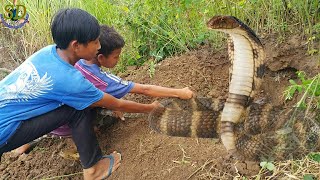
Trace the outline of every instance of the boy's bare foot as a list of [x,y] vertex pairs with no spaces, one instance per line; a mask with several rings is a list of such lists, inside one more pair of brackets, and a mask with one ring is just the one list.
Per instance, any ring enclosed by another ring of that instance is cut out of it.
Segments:
[[114,151],[114,152],[107,156],[105,156],[93,166],[87,169],[85,169],[83,170],[84,174],[84,179],[87,180],[103,179],[106,178],[112,174],[120,165],[121,158],[121,154]]

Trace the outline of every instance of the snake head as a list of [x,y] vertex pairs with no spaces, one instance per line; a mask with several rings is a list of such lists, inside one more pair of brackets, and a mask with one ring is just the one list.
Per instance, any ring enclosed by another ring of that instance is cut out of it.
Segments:
[[252,29],[236,17],[232,16],[217,15],[217,16],[212,17],[207,23],[207,27],[210,29],[223,32],[230,34],[238,34],[246,36],[248,36],[253,39],[256,43],[262,46],[260,40]]
[[213,17],[207,22],[207,26],[209,29],[213,29],[217,30],[222,29],[233,29],[239,27],[239,20],[236,18],[232,16],[226,16],[218,15]]

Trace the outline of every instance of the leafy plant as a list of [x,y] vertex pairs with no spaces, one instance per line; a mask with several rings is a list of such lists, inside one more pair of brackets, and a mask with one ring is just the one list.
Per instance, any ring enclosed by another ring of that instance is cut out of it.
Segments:
[[315,104],[319,109],[320,107],[320,74],[319,74],[312,78],[311,79],[307,78],[305,72],[301,71],[298,71],[297,74],[300,81],[300,83],[297,82],[291,79],[289,81],[291,85],[284,91],[285,100],[291,100],[293,97],[295,93],[303,93],[303,95],[296,105],[297,107],[301,107],[306,108],[308,102],[311,106],[311,104]]
[[275,169],[275,165],[271,162],[267,161],[264,161],[260,162],[260,167],[261,165],[262,169],[268,169],[269,171],[273,171]]
[[311,29],[312,30],[309,30],[311,35],[310,36],[308,39],[307,44],[308,49],[307,52],[309,55],[313,55],[319,53],[319,50],[315,47],[315,43],[313,42],[318,41],[320,40],[320,23],[318,23],[314,25]]
[[275,165],[269,160],[262,159],[261,163],[260,161],[260,166],[261,168],[258,174],[256,175],[255,176],[255,180],[259,180],[261,179],[261,175],[263,171],[267,170],[270,171],[274,171],[275,169]]
[[315,180],[315,176],[311,174],[307,174],[303,176],[303,180]]
[[155,72],[155,65],[154,61],[150,61],[149,66],[149,71],[148,69],[150,78],[152,78],[154,76]]
[[319,163],[320,163],[320,153],[310,153],[308,156],[308,158]]

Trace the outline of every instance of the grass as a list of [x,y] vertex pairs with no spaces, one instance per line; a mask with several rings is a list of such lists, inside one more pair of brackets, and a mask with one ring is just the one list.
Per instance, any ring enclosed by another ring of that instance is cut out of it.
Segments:
[[[64,1],[44,0],[29,1],[25,0],[19,0],[17,3],[25,5],[30,16],[30,23],[21,29],[13,30],[1,27],[0,34],[0,39],[4,39],[7,42],[16,42],[9,45],[10,53],[14,61],[20,63],[37,50],[49,44],[53,44],[50,34],[49,27],[52,15],[60,8],[71,7],[76,7],[84,9],[96,16],[100,23],[114,26],[124,37],[126,41],[126,45],[121,58],[122,60],[117,67],[116,71],[125,71],[127,66],[138,65],[138,66],[151,59],[156,63],[167,57],[179,54],[197,48],[202,44],[210,44],[215,48],[222,46],[223,39],[220,34],[213,32],[207,30],[205,23],[213,16],[219,14],[232,15],[237,17],[242,20],[251,27],[259,34],[263,34],[277,32],[280,38],[288,33],[302,32],[309,39],[308,44],[309,52],[313,54],[319,51],[314,46],[314,42],[319,40],[319,1],[307,0],[308,1],[292,0],[220,0],[214,1],[192,0],[171,1],[153,0],[145,0],[141,1],[129,0],[103,0],[89,1],[81,0],[77,1],[71,0]],[[9,0],[0,0],[1,6],[11,3]],[[4,11],[0,8],[0,12]]]
[[180,165],[191,164],[190,157],[186,155],[186,152],[183,147],[179,144],[179,147],[182,152],[182,156],[181,160],[172,160],[172,162]]
[[[304,179],[308,177],[309,176],[313,177],[313,179],[319,179],[320,177],[320,166],[319,162],[313,160],[306,156],[306,157],[300,160],[290,160],[282,162],[279,162],[275,163],[275,168],[276,168],[271,175],[268,175],[264,178],[269,179]],[[265,171],[261,173],[266,173],[267,169]]]
[[[207,161],[201,166],[192,174],[191,174],[189,178],[193,177],[197,177],[197,179],[223,179],[246,180],[256,180],[265,179],[269,180],[280,179],[315,180],[320,178],[320,167],[319,160],[317,161],[313,159],[308,156],[300,160],[291,160],[276,162],[273,163],[274,165],[273,169],[271,170],[262,167],[258,173],[254,175],[242,175],[237,171],[233,173],[229,173],[216,168],[217,165],[212,162],[215,160]],[[320,156],[319,152],[317,155]]]
[[[76,172],[78,173],[66,174],[68,175],[55,176],[51,177],[41,178],[41,180],[47,180],[58,179],[73,178],[76,176],[77,176],[81,175],[82,177],[83,172]],[[35,177],[34,179],[36,179],[40,177],[39,175],[39,177]]]

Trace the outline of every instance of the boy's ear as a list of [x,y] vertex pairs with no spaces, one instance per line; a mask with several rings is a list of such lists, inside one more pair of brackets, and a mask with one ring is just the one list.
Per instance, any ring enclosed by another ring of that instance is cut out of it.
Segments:
[[79,46],[79,42],[77,40],[73,40],[70,42],[70,46],[73,50],[77,50]]
[[98,54],[97,57],[98,62],[101,62],[103,60],[104,56],[103,54]]

